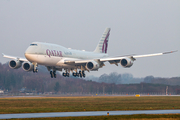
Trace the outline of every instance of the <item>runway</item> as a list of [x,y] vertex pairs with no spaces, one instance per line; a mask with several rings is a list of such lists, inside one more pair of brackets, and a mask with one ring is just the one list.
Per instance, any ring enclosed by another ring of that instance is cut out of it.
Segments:
[[76,112],[59,112],[43,113],[30,113],[14,114],[0,114],[0,119],[4,119],[21,118],[36,118],[53,117],[71,117],[69,116],[73,117],[86,116],[103,116],[107,115],[107,112],[109,112],[109,115],[125,115],[142,114],[180,114],[180,109],[176,110],[141,110],[125,111],[98,111]]

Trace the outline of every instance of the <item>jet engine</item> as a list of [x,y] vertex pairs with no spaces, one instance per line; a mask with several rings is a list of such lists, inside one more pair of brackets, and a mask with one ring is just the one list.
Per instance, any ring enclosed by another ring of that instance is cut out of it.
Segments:
[[9,63],[9,67],[15,69],[17,69],[21,67],[22,66],[22,62],[21,62],[18,60],[11,60]]
[[34,69],[34,65],[32,63],[27,62],[23,63],[23,66],[22,67],[24,71],[32,71]]
[[90,61],[92,62],[88,62],[86,65],[86,68],[89,70],[93,71],[94,70],[98,70],[100,66],[97,62],[93,61]]
[[133,60],[132,60],[129,58],[125,58],[121,60],[120,63],[123,67],[128,68],[132,66],[133,64]]

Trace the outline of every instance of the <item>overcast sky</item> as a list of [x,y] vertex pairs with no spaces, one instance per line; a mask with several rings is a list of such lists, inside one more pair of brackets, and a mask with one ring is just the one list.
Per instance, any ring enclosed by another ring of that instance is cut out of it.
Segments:
[[[145,54],[163,52],[174,50],[179,50],[179,52],[172,54],[161,56],[143,58],[139,58],[136,60],[131,68],[124,68],[120,66],[111,65],[107,62],[105,67],[97,72],[86,73],[89,75],[101,76],[104,73],[108,74],[112,72],[123,73],[132,73],[134,77],[144,77],[150,75],[157,77],[171,77],[180,76],[180,0],[0,0],[0,52],[10,55],[24,57],[24,52],[31,42],[37,41],[44,42],[55,43],[70,48],[89,51],[93,51],[98,43],[106,27],[110,27],[111,29],[108,50],[109,57],[110,56],[133,54]],[[0,62],[4,63],[10,59],[3,58],[1,55]]]

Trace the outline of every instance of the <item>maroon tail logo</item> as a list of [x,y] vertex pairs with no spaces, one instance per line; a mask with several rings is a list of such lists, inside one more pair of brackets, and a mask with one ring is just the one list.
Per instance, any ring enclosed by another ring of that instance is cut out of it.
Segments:
[[110,31],[108,31],[108,33],[104,41],[102,48],[102,53],[107,53],[108,42],[107,38],[108,40],[109,34]]

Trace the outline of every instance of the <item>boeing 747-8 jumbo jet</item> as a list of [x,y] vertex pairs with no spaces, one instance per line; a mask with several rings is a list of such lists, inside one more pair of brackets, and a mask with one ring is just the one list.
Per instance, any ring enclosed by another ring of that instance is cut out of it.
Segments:
[[110,28],[106,28],[97,46],[93,52],[89,52],[77,50],[69,49],[59,45],[47,43],[39,42],[34,42],[29,46],[25,52],[25,58],[16,57],[10,56],[3,54],[3,57],[12,59],[9,63],[10,68],[16,69],[21,67],[22,65],[23,70],[36,72],[38,71],[37,69],[38,65],[43,65],[47,67],[48,71],[50,71],[51,78],[56,78],[56,71],[60,71],[64,70],[63,74],[61,74],[65,77],[69,77],[69,73],[72,72],[73,77],[85,77],[85,71],[96,71],[104,66],[105,66],[104,62],[108,62],[111,64],[115,64],[117,67],[120,62],[120,65],[126,68],[128,68],[132,66],[134,61],[137,59],[135,58],[154,56],[162,55],[175,52],[175,51],[160,53],[141,55],[134,55],[115,57],[108,57],[107,51],[110,32]]

